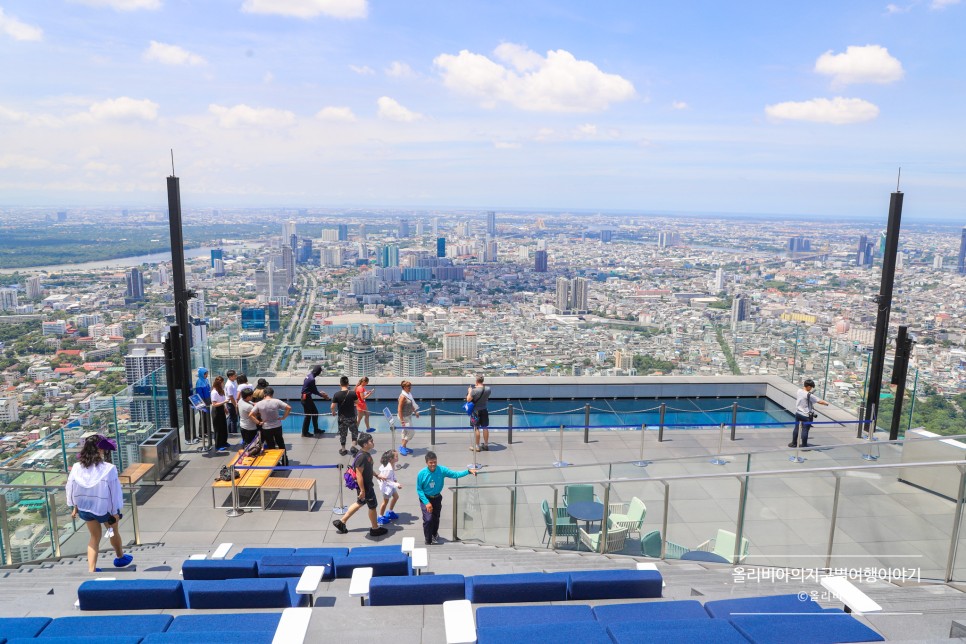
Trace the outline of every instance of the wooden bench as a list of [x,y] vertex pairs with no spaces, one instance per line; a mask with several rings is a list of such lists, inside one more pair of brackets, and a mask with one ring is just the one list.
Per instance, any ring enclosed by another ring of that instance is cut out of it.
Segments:
[[154,484],[158,485],[157,471],[154,465],[150,463],[135,463],[125,468],[125,470],[118,475],[120,482],[127,485],[133,485],[139,482],[147,474],[153,471]]
[[[284,454],[284,449],[269,449],[259,456],[254,458],[250,457],[243,457],[243,452],[239,451],[236,459],[232,462],[237,467],[241,466],[270,468],[278,465]],[[268,469],[250,469],[246,470],[236,470],[241,474],[234,482],[235,487],[242,488],[259,489],[271,476],[274,470]],[[218,508],[215,496],[217,489],[231,489],[232,482],[219,480],[212,483],[212,489],[213,507]],[[243,509],[255,509],[255,507],[246,507]],[[257,507],[264,509],[263,505]]]
[[262,509],[266,509],[265,496],[265,490],[275,490],[282,491],[286,490],[299,491],[305,491],[307,495],[308,511],[311,511],[314,504],[317,500],[316,479],[312,478],[293,478],[269,477],[259,488],[261,496],[261,503]]

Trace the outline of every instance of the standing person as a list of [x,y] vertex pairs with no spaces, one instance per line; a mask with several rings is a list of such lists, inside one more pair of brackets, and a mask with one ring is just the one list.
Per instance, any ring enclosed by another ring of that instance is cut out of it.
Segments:
[[[368,512],[371,525],[368,536],[375,537],[384,535],[388,532],[387,528],[378,525],[376,512],[377,504],[373,480],[373,460],[370,452],[374,447],[373,437],[367,433],[362,433],[358,438],[358,444],[361,450],[350,467],[354,470],[359,489],[358,499],[347,510],[341,519],[334,520],[333,524],[340,534],[346,534],[348,531],[346,523],[354,513],[364,506],[368,506]],[[346,387],[348,387],[348,379],[343,377],[346,381]]]
[[819,398],[812,393],[815,387],[813,379],[806,379],[803,384],[803,388],[798,390],[797,395],[795,414],[796,423],[793,431],[792,442],[787,446],[794,448],[798,445],[799,427],[801,427],[801,447],[811,447],[808,443],[808,434],[812,426],[812,422],[816,415],[814,408],[814,404],[829,405],[826,401]]
[[394,450],[388,450],[381,456],[381,466],[379,470],[379,474],[381,481],[380,486],[383,499],[378,512],[377,524],[384,525],[398,519],[398,515],[393,510],[399,498],[398,491],[403,486],[396,481],[395,466],[398,462],[398,453]]
[[[208,369],[200,366],[197,371],[197,377],[194,392],[199,397],[210,410],[211,400],[211,385],[208,379]],[[210,428],[209,413],[199,412],[198,429],[198,436],[203,437],[209,434]]]
[[253,391],[253,396],[252,401],[256,404],[261,401],[264,397],[264,391],[269,385],[268,381],[263,378],[258,378],[255,389]]
[[304,380],[301,391],[301,398],[304,414],[301,435],[304,437],[310,437],[309,430],[310,421],[314,427],[314,437],[319,438],[326,430],[320,430],[319,425],[319,413],[312,396],[316,396],[322,400],[330,400],[329,396],[325,393],[318,390],[315,380],[322,371],[321,365],[314,365]]
[[[359,435],[355,408],[356,396],[355,392],[349,390],[349,380],[347,376],[340,376],[340,383],[341,390],[332,397],[331,411],[332,415],[337,415],[340,446],[339,454],[344,456],[350,453],[354,456],[358,453],[357,442]],[[350,452],[346,451],[347,436],[351,431],[352,443]]]
[[412,416],[419,418],[419,408],[411,393],[412,384],[408,379],[401,382],[401,391],[398,401],[397,415],[400,421],[402,428],[402,432],[401,445],[398,452],[402,455],[411,455],[414,451],[407,446],[409,441],[415,437],[415,431],[413,425]]
[[[266,387],[263,391],[263,399],[255,405],[250,415],[260,428],[263,440],[268,448],[286,449],[283,435],[282,424],[291,411],[291,406],[284,402],[273,398],[274,392],[273,387]],[[286,467],[289,463],[287,452],[284,451],[280,464]]]
[[243,391],[247,390],[250,391],[254,391],[254,386],[248,382],[247,374],[238,374],[236,379],[237,391],[236,402],[241,400]]
[[224,378],[220,375],[215,377],[212,387],[211,395],[211,414],[212,426],[215,434],[214,441],[214,446],[217,452],[227,452],[229,446],[226,408],[228,400],[225,392],[224,383]]
[[239,416],[237,407],[238,393],[237,376],[235,370],[231,369],[226,372],[225,393],[227,400],[225,405],[227,420],[227,430],[229,435],[237,434],[239,430]]
[[443,496],[442,498],[444,478],[458,479],[470,474],[477,475],[477,469],[468,469],[456,472],[446,467],[437,465],[437,455],[432,451],[428,451],[425,456],[426,466],[417,474],[416,489],[421,505],[425,545],[438,545],[438,533]]
[[258,427],[255,420],[250,416],[255,405],[251,402],[253,390],[249,388],[241,391],[240,398],[238,402],[239,421],[242,438],[242,442],[247,445],[254,441],[258,434]]
[[93,435],[86,438],[75,463],[71,469],[66,486],[66,504],[73,507],[71,516],[85,521],[90,534],[87,552],[89,572],[100,572],[97,563],[103,523],[109,527],[110,543],[115,552],[114,566],[120,568],[129,565],[133,560],[132,555],[123,553],[122,542],[117,523],[122,519],[123,493],[115,466],[105,460],[105,452],[117,450],[116,442],[101,435]]
[[367,390],[366,387],[369,382],[369,377],[362,377],[358,382],[355,388],[356,400],[356,408],[358,413],[357,420],[357,427],[364,421],[365,423],[365,431],[371,432],[370,424],[369,420],[370,416],[367,406],[367,400],[375,390]]
[[[484,385],[484,376],[476,376],[476,387],[468,387],[466,401],[474,404],[471,420],[474,427],[475,445],[469,449],[476,452],[488,451],[489,421],[487,404],[491,393],[490,387]],[[480,429],[483,433],[483,443],[480,443]]]

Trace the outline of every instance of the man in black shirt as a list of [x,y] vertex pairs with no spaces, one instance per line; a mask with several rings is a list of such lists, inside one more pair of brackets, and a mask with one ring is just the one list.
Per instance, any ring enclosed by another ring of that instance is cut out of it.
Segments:
[[[356,502],[351,505],[341,519],[334,520],[333,524],[340,534],[346,534],[348,531],[346,523],[354,513],[363,507],[367,505],[371,527],[369,531],[369,536],[376,537],[387,534],[388,530],[377,524],[377,502],[373,479],[373,461],[370,451],[374,449],[374,441],[371,435],[363,432],[358,438],[358,445],[361,450],[350,466],[355,472],[356,480],[359,486],[359,494]],[[349,379],[343,377],[346,387]]]
[[340,381],[341,390],[332,397],[331,413],[338,416],[338,428],[341,447],[339,453],[344,456],[349,453],[346,449],[347,434],[351,432],[352,438],[351,453],[354,457],[357,453],[358,426],[356,412],[356,393],[349,390],[349,380],[347,376],[341,376]]
[[311,437],[308,430],[310,422],[314,425],[314,434],[317,439],[326,431],[320,430],[318,419],[318,410],[313,399],[313,395],[323,400],[329,400],[329,396],[323,392],[318,390],[315,380],[318,377],[322,370],[321,366],[315,365],[307,375],[303,383],[301,391],[301,398],[304,415],[302,426],[302,437]]

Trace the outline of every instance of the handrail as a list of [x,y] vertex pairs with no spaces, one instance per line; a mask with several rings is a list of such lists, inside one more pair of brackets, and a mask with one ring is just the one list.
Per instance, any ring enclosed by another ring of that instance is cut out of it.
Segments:
[[0,472],[29,473],[56,474],[67,474],[66,471],[59,469],[50,469],[28,468],[21,468],[4,466],[0,466]]
[[[805,473],[840,472],[848,471],[916,467],[966,466],[966,460],[950,461],[876,464],[774,470],[733,472],[645,477],[574,480],[567,480],[565,485],[605,485],[613,483],[659,482],[688,480],[764,476],[788,474],[798,475]],[[561,481],[549,481],[545,482],[485,484],[449,486],[449,490],[459,490],[505,488],[546,487],[552,485],[559,485]]]

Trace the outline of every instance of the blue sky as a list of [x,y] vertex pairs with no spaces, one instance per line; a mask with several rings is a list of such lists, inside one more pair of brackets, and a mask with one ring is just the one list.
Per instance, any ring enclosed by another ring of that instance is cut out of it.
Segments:
[[909,216],[966,218],[964,11],[958,0],[912,0],[901,2],[696,2],[488,0],[0,0],[0,202],[4,205],[164,205],[164,178],[170,171],[169,148],[174,148],[186,206],[380,206],[578,209],[884,216],[900,164]]

